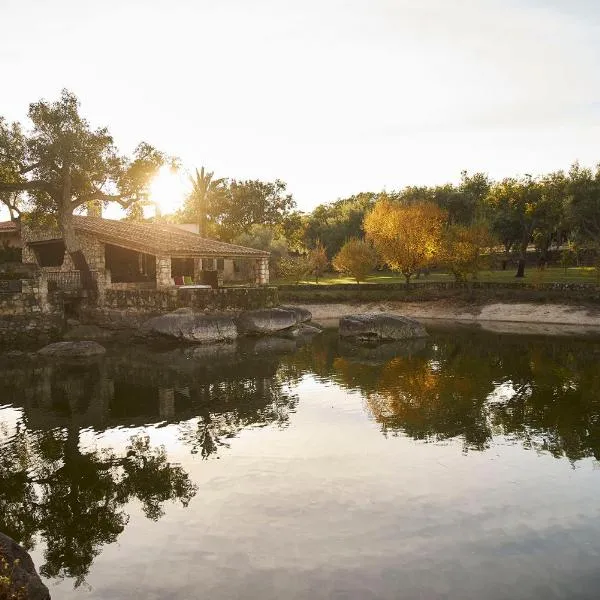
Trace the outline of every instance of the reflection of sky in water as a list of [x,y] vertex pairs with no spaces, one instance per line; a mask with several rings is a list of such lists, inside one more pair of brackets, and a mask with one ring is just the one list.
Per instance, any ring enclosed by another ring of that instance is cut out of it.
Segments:
[[[598,449],[593,438],[600,406],[594,391],[598,376],[587,361],[598,350],[594,343],[567,349],[567,342],[531,343],[532,362],[515,355],[521,344],[488,336],[466,340],[440,337],[425,352],[396,358],[339,357],[330,339],[280,361],[281,391],[298,398],[284,423],[258,421],[239,428],[207,461],[192,453],[184,431],[195,430],[205,414],[146,425],[82,430],[79,439],[81,449],[124,449],[134,434],[148,435],[153,446],[165,445],[170,463],[181,465],[198,489],[186,509],[178,501],[167,501],[164,516],[155,522],[146,519],[135,497],[125,507],[130,519],[115,543],[103,545],[82,587],[75,591],[70,580],[49,582],[55,598],[122,598],[359,598],[593,598],[600,585],[600,507],[600,475],[592,453]],[[559,448],[582,434],[583,456],[569,461],[560,451],[554,457],[543,443],[560,439]],[[212,419],[244,413],[239,397],[232,397],[213,407]],[[382,415],[372,410],[371,395],[384,396],[393,419],[383,435]],[[465,443],[463,433],[473,428],[491,431],[480,452]],[[13,426],[22,409],[2,409],[0,420]],[[473,366],[487,361],[483,348],[499,348],[480,372]],[[32,552],[38,565],[44,562],[41,544]],[[420,357],[427,368],[419,371]]]

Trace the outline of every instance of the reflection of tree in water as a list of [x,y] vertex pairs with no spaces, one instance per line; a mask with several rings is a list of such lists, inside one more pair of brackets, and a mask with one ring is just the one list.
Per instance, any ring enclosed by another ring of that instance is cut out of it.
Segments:
[[278,376],[267,379],[260,379],[220,382],[209,384],[196,391],[199,407],[196,418],[181,425],[181,439],[190,446],[192,452],[206,458],[216,453],[219,447],[228,445],[228,440],[234,437],[243,429],[249,427],[263,427],[268,425],[287,426],[290,412],[294,409],[297,403],[297,397],[285,392],[283,385]]
[[79,432],[75,429],[31,432],[19,425],[16,435],[0,445],[0,529],[29,548],[34,547],[36,538],[41,537],[46,545],[45,562],[40,571],[45,577],[69,577],[75,579],[75,586],[82,583],[93,561],[104,545],[115,542],[129,520],[123,506],[136,497],[142,504],[145,515],[154,521],[162,516],[164,502],[177,500],[186,506],[197,491],[186,472],[179,466],[169,463],[164,448],[152,448],[147,437],[133,437],[122,455],[110,450],[81,451],[79,444]]
[[147,517],[155,521],[162,516],[166,502],[178,500],[185,506],[197,491],[183,467],[169,463],[165,448],[152,447],[148,438],[137,436],[124,448],[102,450],[82,449],[79,440],[80,431],[87,427],[99,431],[121,426],[133,426],[164,422],[179,423],[182,439],[194,451],[207,458],[245,427],[272,424],[285,426],[298,398],[287,393],[283,382],[277,375],[278,359],[235,355],[219,360],[196,360],[180,351],[158,354],[133,349],[129,355],[125,353],[85,365],[37,363],[4,365],[0,370],[0,395],[2,402],[23,408],[23,417],[16,434],[0,440],[0,529],[30,549],[41,539],[46,547],[42,574],[47,577],[70,577],[80,586],[103,546],[116,541],[128,522],[127,503],[134,499],[139,500]]
[[287,368],[297,374],[311,372],[349,388],[362,390],[368,409],[386,436],[400,432],[417,439],[436,441],[459,437],[463,438],[465,450],[481,450],[487,447],[493,435],[504,435],[530,447],[574,460],[589,456],[600,458],[600,370],[597,365],[600,357],[600,344],[589,340],[552,338],[548,339],[492,334],[470,329],[459,332],[436,332],[423,349],[391,347],[390,356],[385,356],[385,348],[359,350],[346,347],[330,334],[315,340],[315,348],[302,350],[286,360]]

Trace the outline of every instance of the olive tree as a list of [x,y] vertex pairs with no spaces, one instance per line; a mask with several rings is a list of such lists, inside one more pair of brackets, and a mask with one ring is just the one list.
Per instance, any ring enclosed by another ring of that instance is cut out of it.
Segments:
[[146,143],[139,144],[130,158],[119,154],[106,127],[93,129],[79,111],[80,104],[76,96],[67,90],[63,90],[58,100],[53,102],[41,100],[30,105],[28,115],[32,127],[26,130],[18,123],[9,123],[0,116],[0,198],[14,213],[18,206],[7,204],[6,199],[11,194],[26,193],[26,207],[34,214],[48,215],[54,218],[62,234],[66,248],[76,268],[80,270],[84,287],[93,286],[89,267],[74,229],[73,214],[79,209],[93,204],[115,202],[127,209],[133,204],[147,199],[148,184],[166,159],[165,155]]

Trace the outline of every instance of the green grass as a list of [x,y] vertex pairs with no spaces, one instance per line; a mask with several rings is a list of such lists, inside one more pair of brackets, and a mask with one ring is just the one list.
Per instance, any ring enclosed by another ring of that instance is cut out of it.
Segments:
[[[535,283],[597,283],[597,273],[594,267],[571,267],[566,270],[560,267],[550,267],[543,270],[532,268],[526,269],[525,278],[520,281]],[[515,269],[505,270],[495,270],[481,271],[478,275],[478,280],[493,282],[511,282],[518,281],[515,277]],[[404,276],[389,272],[381,272],[371,276],[363,283],[366,285],[376,283],[405,283]],[[412,285],[420,282],[453,281],[454,277],[450,273],[433,272],[428,275],[410,279]],[[357,283],[352,278],[341,276],[337,274],[327,274],[319,280],[319,285],[344,284]],[[296,284],[292,280],[275,280],[270,283],[275,285]],[[304,284],[317,285],[313,279],[300,282]]]

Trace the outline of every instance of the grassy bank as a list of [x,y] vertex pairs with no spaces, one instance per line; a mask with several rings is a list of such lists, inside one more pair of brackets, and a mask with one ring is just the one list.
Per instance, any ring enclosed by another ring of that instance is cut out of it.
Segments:
[[[573,267],[565,269],[560,267],[549,267],[543,270],[534,268],[527,269],[525,278],[516,280],[514,269],[506,270],[493,270],[481,271],[478,275],[477,281],[497,283],[503,283],[516,282],[524,285],[533,284],[560,283],[586,283],[593,284],[597,283],[597,273],[594,267]],[[387,284],[405,284],[404,276],[391,272],[378,272],[369,277],[360,285]],[[335,274],[326,274],[317,284],[313,280],[304,280],[300,283],[304,285],[311,285],[320,287],[325,286],[356,283],[353,279]],[[411,284],[417,286],[423,283],[433,283],[437,282],[448,283],[455,281],[452,274],[443,272],[432,272],[428,275],[424,275],[417,279],[413,278]],[[296,282],[288,280],[274,280],[274,284],[279,286],[286,285],[292,285]]]
[[530,281],[518,282],[513,281],[507,282],[480,281],[469,284],[458,284],[451,281],[441,282],[429,281],[408,286],[397,283],[373,283],[369,285],[343,284],[297,285],[283,285],[279,287],[279,300],[283,303],[358,303],[381,302],[413,302],[447,300],[462,304],[481,305],[494,302],[522,302],[566,304],[580,305],[585,304],[596,305],[600,304],[600,287],[588,282],[546,282],[534,283]]

